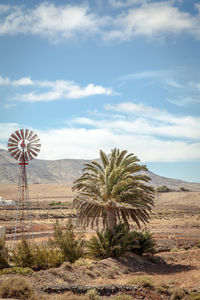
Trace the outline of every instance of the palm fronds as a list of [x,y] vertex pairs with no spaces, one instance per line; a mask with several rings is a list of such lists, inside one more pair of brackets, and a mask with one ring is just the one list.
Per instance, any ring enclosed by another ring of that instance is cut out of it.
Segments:
[[[129,228],[129,219],[134,220],[139,227],[141,222],[145,224],[148,220],[150,211],[153,205],[154,193],[154,189],[146,184],[150,179],[149,177],[137,172],[147,170],[146,166],[138,164],[139,159],[133,154],[127,154],[126,150],[113,149],[110,156],[107,156],[101,149],[100,152],[101,163],[93,161],[90,163],[85,164],[82,176],[74,182],[73,190],[79,191],[74,201],[74,205],[78,212],[80,223],[89,225],[91,223],[92,225],[101,218],[106,227],[113,229],[120,220],[123,220],[124,224]],[[113,225],[110,221],[109,218],[113,219]]]

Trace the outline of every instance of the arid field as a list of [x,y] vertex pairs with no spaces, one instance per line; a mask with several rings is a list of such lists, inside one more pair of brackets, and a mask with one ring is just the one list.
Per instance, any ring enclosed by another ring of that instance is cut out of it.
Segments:
[[[151,213],[149,223],[144,227],[153,232],[157,243],[157,253],[152,260],[147,257],[142,258],[136,255],[127,256],[119,261],[110,258],[98,262],[90,261],[78,263],[70,267],[64,266],[57,268],[44,271],[39,271],[35,276],[31,275],[29,279],[34,285],[41,289],[47,286],[58,284],[100,285],[105,284],[126,284],[132,282],[130,281],[141,276],[148,276],[156,287],[171,288],[183,287],[189,291],[196,289],[200,289],[200,250],[199,246],[200,236],[200,192],[171,192],[155,194],[155,206]],[[64,225],[67,219],[71,217],[75,226],[77,225],[76,212],[72,207],[72,203],[74,195],[70,188],[62,184],[53,185],[47,184],[34,184],[29,186],[30,201],[32,207],[31,214],[36,241],[41,242],[52,235],[52,226],[57,218]],[[12,226],[16,211],[3,207],[0,209],[0,224],[8,229]],[[158,290],[154,288],[147,288],[142,290],[145,298],[137,298],[135,294],[129,294],[133,296],[133,299],[170,299],[170,297]],[[0,185],[0,194],[6,199],[16,200],[17,190],[17,185]],[[70,294],[66,294],[66,298],[59,297],[52,294],[45,299],[80,299],[78,298],[70,298]],[[84,236],[88,238],[95,233],[95,229],[87,228]],[[1,275],[0,280],[5,280],[9,275]],[[136,229],[136,226],[132,223],[130,227]],[[80,231],[80,227],[77,227],[77,231]]]

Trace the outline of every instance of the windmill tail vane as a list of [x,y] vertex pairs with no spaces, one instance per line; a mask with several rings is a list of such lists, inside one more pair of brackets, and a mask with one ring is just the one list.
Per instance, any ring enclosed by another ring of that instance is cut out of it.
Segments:
[[40,151],[41,146],[39,136],[29,129],[20,129],[12,133],[8,141],[8,150],[11,156],[19,162],[20,168],[19,178],[18,182],[17,205],[15,219],[15,223],[13,226],[10,238],[10,244],[14,249],[16,239],[33,237],[32,222],[30,212],[30,206],[28,186],[26,170],[26,166],[30,160],[32,160],[37,157],[37,156]]

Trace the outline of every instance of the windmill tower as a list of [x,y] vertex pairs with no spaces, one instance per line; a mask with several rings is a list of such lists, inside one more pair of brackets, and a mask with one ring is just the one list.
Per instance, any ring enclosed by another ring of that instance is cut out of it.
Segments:
[[15,223],[12,230],[11,239],[12,246],[14,247],[18,233],[20,237],[27,239],[33,237],[32,230],[32,222],[30,212],[30,207],[28,185],[27,179],[26,168],[30,160],[34,159],[40,151],[41,144],[39,144],[40,140],[36,134],[32,130],[26,129],[21,129],[12,133],[8,141],[8,150],[11,156],[15,158],[19,162],[20,170],[18,183],[17,204],[16,210]]

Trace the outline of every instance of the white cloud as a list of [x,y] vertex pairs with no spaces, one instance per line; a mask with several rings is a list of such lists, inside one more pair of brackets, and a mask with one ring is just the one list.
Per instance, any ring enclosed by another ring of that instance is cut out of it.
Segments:
[[[19,98],[21,102],[22,101],[31,102],[52,101],[60,99],[78,99],[94,95],[112,95],[113,91],[112,92],[112,88],[107,88],[100,86],[95,85],[93,84],[89,84],[85,87],[81,87],[73,82],[69,81],[58,80],[54,82],[53,83],[50,91],[46,92],[31,92],[26,94],[18,95],[17,98]],[[45,87],[45,83],[38,83],[39,86]],[[52,84],[47,83],[47,87]]]
[[9,122],[11,123],[0,123],[0,142],[4,145],[4,149],[6,147],[7,141],[11,134],[18,129],[19,129],[19,124],[17,123],[13,123]]
[[192,15],[191,13],[180,10],[174,3],[174,1],[164,1],[128,0],[124,1],[118,0],[109,0],[110,4],[116,8],[120,8],[121,12],[116,11],[116,15],[98,15],[96,11],[94,12],[89,5],[77,5],[73,4],[61,5],[47,1],[37,5],[32,9],[22,6],[0,5],[0,35],[8,35],[12,36],[17,34],[34,35],[38,35],[47,38],[53,42],[77,39],[84,37],[92,37],[97,36],[106,40],[126,41],[138,36],[153,37],[163,37],[166,35],[178,35],[184,33],[192,35],[198,39],[200,38],[200,4],[195,5],[197,13]]
[[194,103],[200,103],[200,96],[198,97],[193,97],[190,96],[186,97],[182,97],[175,99],[177,98],[167,98],[167,101],[178,106],[183,107],[190,105]]
[[190,87],[195,90],[200,91],[200,82],[195,82],[191,81],[189,84],[189,88]]
[[[106,110],[104,114],[96,114],[89,117],[85,116],[68,121],[64,127],[60,129],[41,130],[37,128],[31,128],[40,136],[42,147],[38,158],[45,159],[49,159],[80,158],[89,159],[98,158],[100,148],[109,153],[112,148],[117,147],[121,149],[125,149],[136,154],[142,161],[152,162],[167,161],[184,161],[200,159],[200,118],[196,118],[191,116],[180,116],[149,106],[143,104],[129,103],[121,103],[115,106],[105,106]],[[21,127],[19,124],[11,123],[0,123],[0,142],[5,148],[7,140],[12,132]]]
[[17,86],[21,86],[32,85],[34,84],[32,80],[31,81],[30,77],[24,77],[20,79],[13,82],[13,85]]
[[10,9],[10,6],[8,5],[0,4],[0,14],[4,14],[6,12]]
[[[84,87],[80,87],[79,85],[72,81],[59,80],[51,81],[44,80],[42,81],[34,81],[29,77],[24,77],[17,80],[13,80],[13,81],[9,78],[0,76],[0,86],[5,86],[20,87],[25,86],[30,88],[34,87],[34,91],[31,90],[30,92],[21,94],[17,94],[15,97],[16,100],[27,102],[31,102],[52,101],[60,99],[77,99],[86,97],[94,95],[110,95],[114,94],[112,88],[108,88],[98,85],[91,83]],[[45,89],[45,92],[42,90]]]
[[148,0],[128,0],[124,1],[120,0],[109,0],[109,3],[112,7],[117,8],[129,7],[135,5],[139,4],[142,5],[140,4],[150,1]]
[[[128,120],[124,121],[118,120],[113,120],[110,123],[113,128],[119,128],[124,131],[129,132],[133,132],[140,134],[146,134],[154,136],[166,137],[170,138],[174,137],[178,139],[182,138],[193,139],[200,139],[200,118],[191,116],[179,116],[171,114],[166,111],[142,104],[138,104],[130,102],[125,102],[115,106],[107,105],[106,104],[105,109],[109,110],[123,113],[127,114]],[[109,128],[109,124],[103,125]]]
[[128,75],[121,76],[117,79],[122,80],[126,80],[143,79],[148,79],[157,78],[161,78],[166,75],[167,72],[166,71],[158,70],[144,70],[146,71],[137,72],[128,74]]
[[146,135],[143,135],[135,133],[121,133],[113,131],[105,126],[105,128],[94,128],[90,129],[82,128],[71,128],[53,129],[45,131],[34,129],[34,130],[39,136],[42,144],[41,151],[38,158],[43,159],[48,159],[52,160],[55,159],[74,158],[93,159],[99,157],[99,149],[103,149],[105,152],[109,153],[112,148],[117,147],[121,149],[125,149],[136,154],[142,161],[152,162],[153,161],[180,161],[198,159],[200,158],[200,143],[190,143],[183,141],[169,141]]
[[10,80],[10,78],[6,77],[2,77],[0,74],[0,86],[22,86],[31,85],[35,84],[33,82],[30,78],[31,77],[25,77],[21,78],[18,80]]
[[15,103],[7,103],[3,105],[5,107],[3,108],[10,109],[17,106],[17,104]]
[[[130,103],[121,103],[115,106],[107,105],[104,108],[113,114],[103,115],[99,114],[99,119],[97,114],[93,117],[82,117],[71,120],[71,124],[80,127],[87,125],[88,129],[85,129],[81,134],[85,144],[76,146],[81,148],[81,153],[86,154],[80,157],[91,158],[97,157],[98,153],[96,151],[101,148],[108,152],[114,147],[125,148],[139,156],[140,159],[144,161],[179,161],[200,159],[200,118],[189,116],[180,116],[171,114],[166,111],[142,104]],[[80,128],[71,128],[74,139],[78,134]],[[92,137],[92,141],[87,138],[89,133]],[[79,156],[74,153],[74,158]],[[90,153],[94,151],[93,157]],[[105,140],[101,137],[105,135]],[[90,151],[87,153],[87,147]],[[115,112],[121,114],[114,114]]]
[[160,81],[166,85],[172,87],[181,89],[185,87],[185,86],[176,81],[173,77],[175,72],[176,74],[177,70],[146,70],[144,71],[132,73],[125,75],[119,77],[118,80],[122,81],[135,80],[150,79],[158,81]]
[[0,86],[11,85],[11,82],[9,78],[8,77],[4,77],[0,76]]
[[63,39],[70,39],[80,33],[85,36],[89,35],[93,35],[99,31],[99,26],[104,24],[106,22],[106,18],[101,18],[94,14],[89,12],[89,8],[85,5],[77,6],[79,5],[57,5],[46,1],[46,2],[41,3],[33,9],[28,9],[24,7],[20,6],[12,6],[0,7],[0,11],[4,10],[4,14],[2,14],[0,21],[0,35],[28,34],[36,35],[40,35],[48,38],[53,41]]
[[167,85],[175,88],[182,89],[184,88],[184,86],[173,79],[166,79],[165,82]]
[[7,149],[5,145],[6,144],[1,144],[0,142],[0,149],[2,149],[6,150]]
[[115,39],[128,40],[134,37],[139,36],[143,36],[152,37],[161,36],[167,34],[180,34],[184,32],[187,33],[192,34],[198,38],[199,38],[200,34],[199,25],[199,18],[193,16],[186,12],[180,11],[177,7],[173,6],[173,2],[169,1],[165,1],[163,2],[153,2],[144,4],[139,7],[123,12],[117,16],[113,22],[113,30],[110,30],[106,35],[106,39]]

